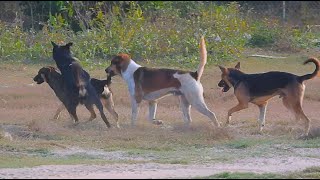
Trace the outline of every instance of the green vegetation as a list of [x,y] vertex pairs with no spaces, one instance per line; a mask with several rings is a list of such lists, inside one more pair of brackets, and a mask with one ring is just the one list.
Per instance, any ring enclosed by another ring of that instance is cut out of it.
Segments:
[[295,172],[287,174],[283,174],[265,173],[259,174],[255,173],[243,172],[225,172],[206,177],[196,177],[199,179],[319,179],[320,177],[320,167],[311,167],[299,172]]
[[282,175],[274,174],[270,173],[258,174],[254,173],[238,172],[233,173],[227,172],[223,172],[225,173],[221,173],[214,175],[206,177],[202,177],[198,179],[281,179],[286,178]]
[[[52,49],[50,41],[61,43],[74,42],[72,50],[84,66],[96,66],[105,65],[112,56],[120,52],[130,53],[136,60],[172,66],[194,67],[198,62],[199,57],[198,44],[201,35],[205,35],[207,43],[208,55],[208,62],[215,64],[225,61],[230,61],[240,56],[247,46],[256,47],[284,46],[288,49],[310,48],[316,46],[311,42],[318,34],[301,29],[293,29],[284,27],[277,21],[272,19],[254,20],[248,15],[242,12],[237,2],[219,4],[207,2],[138,2],[134,1],[117,3],[113,2],[99,2],[84,4],[84,8],[80,3],[88,2],[77,2],[61,1],[53,2],[49,1],[36,3],[31,2],[22,4],[26,8],[24,12],[33,14],[33,18],[41,17],[41,25],[32,24],[28,29],[17,24],[9,25],[4,22],[0,22],[0,55],[3,60],[11,61],[36,62],[50,62]],[[89,17],[82,15],[81,11],[91,13]],[[49,15],[40,13],[49,11]]]

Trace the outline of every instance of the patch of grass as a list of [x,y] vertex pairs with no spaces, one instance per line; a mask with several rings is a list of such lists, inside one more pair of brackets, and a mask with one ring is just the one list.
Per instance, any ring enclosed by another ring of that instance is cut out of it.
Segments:
[[240,172],[233,172],[235,173],[228,172],[225,172],[217,174],[211,176],[203,177],[198,177],[198,179],[282,179],[285,177],[282,175],[269,173],[259,174],[254,173]]
[[320,148],[320,138],[314,138],[316,139],[300,140],[296,141],[293,145],[293,147],[298,148]]
[[311,167],[307,168],[304,170],[300,172],[295,172],[290,174],[285,178],[294,179],[319,179],[320,177],[320,167],[318,166],[313,166],[315,167]]
[[260,140],[250,139],[241,139],[239,140],[235,140],[227,142],[226,146],[230,148],[237,149],[242,149],[251,147],[262,143],[261,142]]
[[34,156],[14,155],[9,155],[5,156],[3,155],[1,156],[0,157],[0,168],[14,168],[33,167],[43,165],[64,165],[69,164],[67,165],[80,164],[92,164],[107,163],[107,161],[99,159],[89,159],[81,157],[75,156],[73,156],[69,158],[60,158],[48,157]]
[[205,177],[195,177],[198,179],[319,179],[320,177],[320,167],[316,166],[314,167],[309,167],[302,171],[290,173],[285,175],[272,173],[265,173],[261,174],[246,172],[225,172]]

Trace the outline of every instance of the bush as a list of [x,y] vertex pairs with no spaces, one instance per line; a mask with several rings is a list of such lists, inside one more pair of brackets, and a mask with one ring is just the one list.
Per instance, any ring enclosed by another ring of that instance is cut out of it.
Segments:
[[251,38],[248,43],[248,44],[253,47],[267,47],[273,45],[280,37],[280,27],[275,26],[269,27],[266,24],[266,23],[257,22],[253,24],[253,26],[252,30],[253,34],[252,33]]
[[[72,52],[81,61],[82,65],[99,65],[105,63],[114,55],[121,52],[130,53],[134,59],[151,61],[157,63],[164,63],[168,66],[195,67],[199,62],[199,40],[201,35],[205,35],[208,54],[208,63],[219,63],[232,60],[240,56],[248,43],[251,47],[265,47],[277,45],[282,39],[287,41],[281,41],[296,47],[306,48],[311,46],[311,40],[315,34],[300,31],[282,28],[277,21],[266,20],[250,24],[246,16],[242,15],[240,6],[235,2],[220,6],[210,2],[196,2],[181,4],[177,2],[143,3],[141,8],[138,2],[130,1],[124,13],[119,5],[114,5],[106,12],[102,6],[103,2],[97,3],[95,7],[90,8],[91,18],[86,20],[87,26],[81,25],[82,30],[75,32],[71,30],[70,16],[74,13],[57,13],[49,18],[48,22],[43,24],[42,30],[35,32],[30,30],[24,31],[19,26],[11,27],[0,21],[0,54],[2,59],[19,61],[27,59],[35,62],[50,59],[52,51],[51,41],[59,43],[73,42]],[[245,35],[251,34],[250,41]]]

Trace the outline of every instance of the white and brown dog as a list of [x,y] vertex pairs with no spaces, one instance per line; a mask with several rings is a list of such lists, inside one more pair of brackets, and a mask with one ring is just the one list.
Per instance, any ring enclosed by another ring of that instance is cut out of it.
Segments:
[[200,63],[197,71],[194,72],[170,69],[160,69],[143,67],[132,60],[128,54],[120,53],[111,60],[111,65],[105,69],[106,73],[113,75],[121,75],[126,82],[127,83],[131,99],[132,111],[131,124],[133,127],[136,123],[139,109],[139,105],[142,100],[145,100],[149,102],[149,120],[155,124],[161,124],[162,122],[156,119],[157,100],[167,95],[173,94],[180,97],[180,102],[184,120],[186,126],[188,126],[192,120],[190,114],[190,109],[192,105],[201,113],[209,117],[211,121],[214,125],[219,127],[220,125],[214,113],[208,109],[204,101],[203,92],[203,87],[200,81],[207,59],[207,53],[204,39],[202,36],[200,44]]

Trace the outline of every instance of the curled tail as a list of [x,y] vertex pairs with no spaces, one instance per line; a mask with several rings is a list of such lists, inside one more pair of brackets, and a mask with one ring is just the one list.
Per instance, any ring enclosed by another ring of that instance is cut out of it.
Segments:
[[91,78],[90,82],[91,84],[94,88],[98,94],[99,95],[101,95],[104,91],[106,84],[108,89],[111,83],[111,76],[107,76],[109,77],[105,80],[98,80],[100,79]]
[[198,67],[197,74],[197,78],[195,79],[200,80],[201,77],[203,73],[205,64],[206,64],[207,60],[207,52],[204,38],[202,35],[200,42],[200,63]]
[[307,74],[299,77],[299,81],[302,82],[306,80],[314,78],[316,75],[317,77],[317,75],[319,71],[319,64],[320,64],[318,59],[313,57],[310,58],[303,63],[304,65],[310,62],[313,62],[314,63],[316,67],[315,71],[311,74]]

